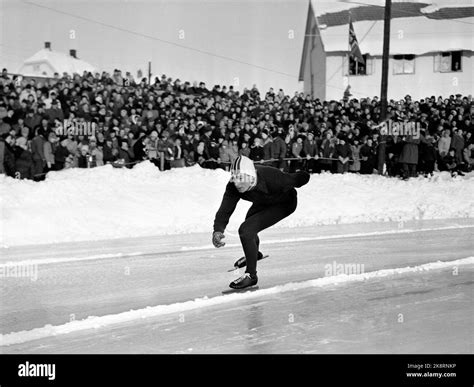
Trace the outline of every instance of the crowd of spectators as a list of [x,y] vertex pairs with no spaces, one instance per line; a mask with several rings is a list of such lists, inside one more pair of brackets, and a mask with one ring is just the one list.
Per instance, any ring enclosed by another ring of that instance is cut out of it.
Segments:
[[[18,178],[42,180],[48,171],[69,168],[89,168],[110,163],[116,166],[129,168],[144,160],[150,160],[162,169],[199,165],[204,168],[226,168],[239,155],[246,155],[256,162],[265,163],[287,171],[306,170],[312,173],[326,171],[337,173],[383,174],[408,178],[438,170],[461,174],[473,170],[474,150],[471,96],[453,95],[444,98],[433,96],[414,101],[408,94],[404,99],[388,101],[388,119],[394,122],[415,122],[420,129],[419,136],[386,134],[380,127],[381,104],[377,97],[357,99],[346,94],[340,101],[324,101],[296,92],[292,97],[280,90],[269,89],[263,96],[255,86],[240,92],[229,86],[216,85],[209,90],[204,82],[193,84],[164,76],[157,77],[149,83],[146,78],[136,82],[129,73],[123,76],[119,69],[111,73],[56,76],[45,80],[10,75],[4,68],[0,80],[0,172]],[[66,122],[70,122],[70,131],[58,131]],[[93,128],[92,132],[76,132],[79,127]]]

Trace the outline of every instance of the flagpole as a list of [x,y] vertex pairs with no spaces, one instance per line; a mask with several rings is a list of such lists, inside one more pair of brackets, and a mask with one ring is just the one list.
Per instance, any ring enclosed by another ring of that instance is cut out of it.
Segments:
[[[347,86],[350,87],[350,58],[351,48],[350,39],[348,39],[348,51],[346,59],[347,59],[347,67],[348,71],[347,73],[347,77],[348,83],[347,81]],[[350,34],[351,14],[351,11],[349,8],[348,13],[348,22],[349,36]]]

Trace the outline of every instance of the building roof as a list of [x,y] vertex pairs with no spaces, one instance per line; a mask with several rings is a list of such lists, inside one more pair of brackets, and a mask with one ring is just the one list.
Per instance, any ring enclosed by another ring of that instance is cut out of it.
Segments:
[[[20,69],[20,73],[22,67],[26,65],[43,62],[48,62],[55,72],[61,75],[65,72],[69,74],[75,74],[73,73],[81,74],[85,71],[91,72],[95,72],[95,68],[91,65],[83,60],[74,58],[67,54],[43,48],[34,54],[34,55],[25,60]],[[42,75],[40,74],[22,74],[25,75]]]
[[[419,17],[409,17],[399,18],[391,20],[390,54],[412,54],[419,55],[431,52],[463,50],[474,51],[474,40],[472,36],[474,17],[459,19],[431,19],[421,16]],[[382,55],[384,26],[383,20],[367,20],[358,22],[353,22],[354,28],[362,54],[368,54],[374,56]],[[325,28],[319,28],[324,47],[326,52],[348,51],[348,24]]]
[[[462,50],[474,51],[474,40],[472,36],[474,21],[474,6],[471,0],[437,0],[435,4],[429,0],[408,2],[401,0],[393,0],[391,14],[391,25],[390,54],[412,54],[419,55],[431,52]],[[348,0],[343,2],[335,0],[310,0],[308,14],[305,40],[299,78],[302,80],[309,30],[308,25],[314,17],[318,28],[316,33],[321,37],[325,52],[348,52],[349,40],[348,22],[350,14],[362,54],[377,56],[382,55],[383,43],[384,5],[386,1],[378,0]]]
[[[452,19],[458,19],[470,17],[474,17],[474,7],[465,6],[441,8],[425,3],[404,3],[393,2],[391,12],[391,19],[406,18],[423,16],[428,19],[437,19],[441,20]],[[329,27],[341,25],[347,25],[350,13],[353,21],[372,21],[384,19],[384,7],[374,5],[362,6],[358,6],[349,8],[335,12],[326,13],[324,11],[317,16],[319,24]],[[318,12],[320,3],[313,2],[313,6],[317,7],[314,12]]]

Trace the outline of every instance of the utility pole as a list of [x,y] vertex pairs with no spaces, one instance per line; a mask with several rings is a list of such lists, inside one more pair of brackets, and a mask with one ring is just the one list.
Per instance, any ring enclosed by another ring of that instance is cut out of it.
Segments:
[[388,78],[389,65],[390,41],[390,32],[391,10],[391,0],[386,0],[385,3],[384,26],[383,45],[382,70],[381,91],[381,112],[380,121],[385,121],[387,114],[387,100]]
[[148,64],[148,83],[150,86],[151,82],[151,75],[152,77],[151,68],[151,61],[149,61]]

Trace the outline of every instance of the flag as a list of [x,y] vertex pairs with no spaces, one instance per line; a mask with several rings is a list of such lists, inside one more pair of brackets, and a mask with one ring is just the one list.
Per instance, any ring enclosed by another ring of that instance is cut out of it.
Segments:
[[359,62],[364,64],[365,62],[361,53],[351,19],[349,19],[349,37],[350,55],[353,59]]

